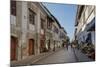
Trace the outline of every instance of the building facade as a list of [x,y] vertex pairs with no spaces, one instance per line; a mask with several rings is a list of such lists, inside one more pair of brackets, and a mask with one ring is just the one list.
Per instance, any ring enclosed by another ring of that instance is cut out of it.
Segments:
[[64,29],[63,26],[60,30],[60,34],[59,38],[60,36],[60,42],[62,43],[59,43],[63,45],[60,45],[64,47],[64,45],[67,45],[68,43],[67,39],[68,39],[67,33]]
[[90,43],[94,45],[95,45],[95,6],[93,5],[79,5],[77,9],[76,19],[75,26],[75,35],[74,33],[75,37],[75,40],[79,41],[78,42],[78,44],[85,43]]
[[[11,20],[10,22],[11,26],[11,52],[10,50],[11,57],[11,61],[19,61],[24,59],[30,56],[34,55],[36,56],[40,54],[48,51],[48,52],[52,50],[54,50],[60,46],[61,46],[60,42],[62,41],[59,39],[60,33],[59,35],[60,28],[61,28],[59,23],[56,18],[52,15],[42,3],[34,2],[18,1],[11,1],[11,12],[10,16]],[[64,35],[66,35],[65,33]]]

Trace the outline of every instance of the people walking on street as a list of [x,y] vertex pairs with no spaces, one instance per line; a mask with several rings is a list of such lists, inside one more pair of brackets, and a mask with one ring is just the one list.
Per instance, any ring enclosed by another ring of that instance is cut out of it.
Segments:
[[66,44],[66,47],[68,51],[68,44]]

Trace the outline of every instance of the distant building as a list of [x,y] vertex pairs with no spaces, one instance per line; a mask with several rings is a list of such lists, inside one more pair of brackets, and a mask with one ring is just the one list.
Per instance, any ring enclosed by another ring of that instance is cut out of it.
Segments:
[[93,44],[94,46],[95,44],[95,6],[93,5],[79,5],[77,9],[76,19],[75,26],[76,27],[75,30],[75,35],[74,33],[75,37],[75,40],[78,40],[78,44],[81,44],[82,42],[87,43],[89,42]]

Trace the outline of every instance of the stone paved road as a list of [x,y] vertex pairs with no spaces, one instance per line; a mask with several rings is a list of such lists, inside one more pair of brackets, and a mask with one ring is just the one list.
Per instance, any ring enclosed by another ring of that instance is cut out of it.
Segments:
[[81,61],[93,61],[90,59],[78,50],[77,49],[73,49],[76,51],[74,52],[73,50],[69,45],[68,50],[65,48],[55,53],[50,55],[50,56],[44,58],[33,64],[46,64],[59,63],[71,63]]
[[67,51],[67,48],[65,48],[47,57],[42,59],[35,63],[36,64],[45,64],[58,63],[70,63],[68,62],[72,63],[70,62],[76,62],[77,61],[74,54],[72,49],[71,48],[70,46]]

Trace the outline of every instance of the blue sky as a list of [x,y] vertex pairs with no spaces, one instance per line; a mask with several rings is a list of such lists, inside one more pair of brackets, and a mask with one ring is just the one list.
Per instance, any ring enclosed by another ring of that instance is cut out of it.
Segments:
[[48,9],[57,19],[61,25],[63,27],[64,27],[67,32],[69,37],[72,39],[74,35],[75,26],[74,28],[75,21],[75,18],[77,9],[77,5],[68,4],[64,4],[50,3],[43,3]]

